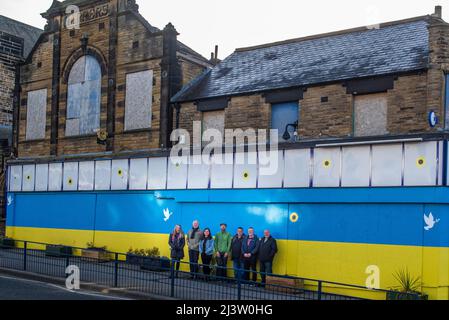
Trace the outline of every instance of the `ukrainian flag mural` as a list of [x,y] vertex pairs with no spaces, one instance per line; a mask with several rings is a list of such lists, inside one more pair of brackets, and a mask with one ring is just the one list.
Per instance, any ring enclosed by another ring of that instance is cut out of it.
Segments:
[[[168,235],[175,224],[181,224],[187,231],[193,220],[199,219],[202,228],[208,227],[218,233],[220,222],[227,222],[229,231],[233,232],[238,227],[253,227],[260,236],[264,229],[270,229],[279,244],[279,253],[275,260],[275,273],[356,285],[365,286],[370,268],[375,265],[380,272],[380,288],[389,289],[397,285],[393,274],[406,266],[412,275],[422,277],[423,290],[432,299],[449,299],[449,190],[447,186],[445,141],[427,141],[330,147],[279,151],[281,163],[277,172],[269,178],[260,176],[260,171],[255,165],[204,165],[195,168],[192,163],[171,163],[167,158],[101,159],[94,161],[39,164],[15,164],[10,166],[7,217],[7,235],[15,239],[83,247],[89,242],[113,251],[126,253],[130,248],[158,247],[168,257]],[[366,297],[377,297],[371,292],[358,293]]]

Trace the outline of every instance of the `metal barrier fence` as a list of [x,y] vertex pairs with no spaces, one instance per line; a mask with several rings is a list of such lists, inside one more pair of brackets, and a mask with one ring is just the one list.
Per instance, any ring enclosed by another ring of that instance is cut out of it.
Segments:
[[[174,261],[162,258],[143,257],[135,255],[80,248],[57,246],[41,243],[25,241],[11,240],[0,245],[0,268],[19,270],[52,277],[63,278],[67,277],[66,271],[68,266],[77,266],[80,271],[80,281],[164,297],[186,300],[355,300],[366,299],[369,292],[374,299],[386,299],[390,291],[384,290],[369,290],[364,287],[311,279],[307,279],[256,272],[259,281],[262,275],[267,277],[265,283],[235,276],[235,270],[231,268],[226,268],[227,277],[217,275],[218,268],[213,262],[210,266],[210,274],[206,276],[207,266],[200,264],[196,265],[181,261]],[[193,273],[188,270],[194,265],[199,270]],[[180,271],[176,270],[176,262],[180,263]],[[410,300],[418,297],[409,296]]]

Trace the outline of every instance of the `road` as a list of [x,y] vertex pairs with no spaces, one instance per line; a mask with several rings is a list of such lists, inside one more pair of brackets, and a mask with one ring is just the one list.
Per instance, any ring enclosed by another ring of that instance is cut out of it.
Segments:
[[35,281],[0,275],[0,300],[122,300],[118,298],[95,293],[83,291],[72,291],[60,286]]

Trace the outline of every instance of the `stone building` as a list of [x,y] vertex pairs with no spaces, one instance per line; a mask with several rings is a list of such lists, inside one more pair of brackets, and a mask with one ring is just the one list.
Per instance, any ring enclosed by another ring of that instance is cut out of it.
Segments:
[[[23,61],[26,56],[28,55],[37,39],[42,32],[42,30],[33,27],[12,19],[0,15],[0,147],[1,151],[0,168],[0,180],[4,182],[3,168],[4,170],[4,159],[9,156],[12,137],[13,115],[13,108],[14,92],[16,85],[16,64]],[[0,204],[1,212],[0,216],[3,217],[3,189],[4,183],[0,181]],[[3,230],[2,226],[0,221],[0,230]]]
[[[447,129],[447,88],[449,24],[441,19],[441,7],[437,7],[435,14],[399,21],[384,23],[374,27],[364,27],[239,49],[219,64],[206,72],[176,95],[172,101],[180,111],[173,121],[181,128],[192,131],[192,120],[202,121],[204,128],[211,123],[216,127],[230,129],[239,128],[279,129],[280,141],[292,140],[303,141],[319,139],[362,139],[366,137],[404,135],[437,132]],[[440,118],[438,124],[434,126],[429,124],[429,115]],[[290,138],[283,136],[289,123]],[[296,140],[292,135],[296,129]]]
[[162,30],[151,25],[140,15],[136,1],[124,0],[96,1],[69,0],[61,2],[55,0],[49,10],[41,15],[48,21],[43,33],[20,69],[20,89],[18,103],[15,109],[14,148],[17,158],[51,158],[67,156],[86,156],[166,148],[170,146],[169,137],[172,128],[170,98],[184,85],[211,66],[208,60],[179,41],[175,27],[170,23]]
[[[39,29],[0,15],[0,77],[1,81],[0,94],[0,127],[2,132],[11,130],[13,121],[13,102],[15,82],[15,67],[17,63],[22,62],[31,50],[42,31]],[[2,138],[6,137],[2,133]]]

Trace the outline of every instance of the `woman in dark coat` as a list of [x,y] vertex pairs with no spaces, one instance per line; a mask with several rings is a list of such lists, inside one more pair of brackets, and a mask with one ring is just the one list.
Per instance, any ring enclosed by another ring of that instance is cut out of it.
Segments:
[[176,276],[177,278],[178,274],[180,267],[180,262],[184,257],[185,238],[184,234],[180,225],[176,225],[172,233],[170,234],[168,243],[170,247],[171,251],[172,267],[176,267]]

